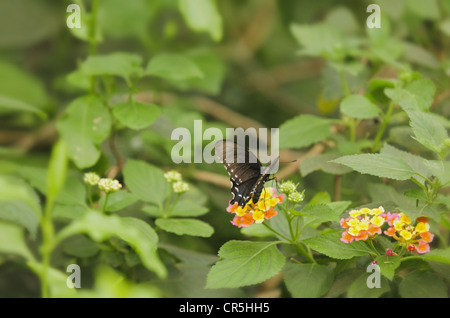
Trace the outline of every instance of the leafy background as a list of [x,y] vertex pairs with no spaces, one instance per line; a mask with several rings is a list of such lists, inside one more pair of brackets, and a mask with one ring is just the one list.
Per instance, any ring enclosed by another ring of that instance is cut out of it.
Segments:
[[[450,227],[448,185],[450,180],[448,127],[450,111],[449,90],[450,2],[442,0],[350,1],[323,0],[317,1],[263,0],[233,1],[167,0],[33,1],[17,0],[0,3],[0,296],[5,297],[73,296],[136,297],[215,297],[242,296],[309,297],[313,296],[346,297],[448,297],[450,252],[446,249]],[[301,239],[323,263],[288,263],[285,258],[296,254],[287,248],[281,251],[272,241],[262,241],[256,231],[247,233],[232,226],[226,208],[230,195],[225,171],[220,164],[173,164],[171,130],[184,126],[193,133],[193,121],[203,119],[203,128],[250,127],[280,127],[281,159],[283,163],[277,179],[292,179],[305,191],[306,203],[350,202],[341,209],[334,205],[309,210],[326,214],[368,204],[385,203],[387,208],[407,208],[413,216],[429,216],[439,237],[434,255],[404,261],[386,270],[381,289],[367,290],[363,273],[371,252],[365,244],[342,246],[335,232],[338,217],[314,217]],[[84,171],[118,178],[126,187],[110,196],[106,205],[102,193],[87,188],[82,181]],[[174,202],[167,218],[167,200],[172,194],[162,172],[176,168],[190,184],[191,190]],[[82,288],[79,292],[66,288],[66,265],[74,263],[82,267]],[[225,274],[255,254],[262,255],[247,264],[249,269],[266,268],[253,278],[246,275],[227,280]],[[374,1],[382,7],[382,28],[373,30],[366,28],[367,6]],[[82,29],[68,29],[66,8],[71,2],[81,6]],[[244,254],[234,253],[238,240],[248,241]],[[425,177],[441,183],[426,188]],[[90,205],[87,193],[92,190],[95,203]],[[49,290],[41,288],[44,280]],[[96,213],[103,206],[104,214]]]

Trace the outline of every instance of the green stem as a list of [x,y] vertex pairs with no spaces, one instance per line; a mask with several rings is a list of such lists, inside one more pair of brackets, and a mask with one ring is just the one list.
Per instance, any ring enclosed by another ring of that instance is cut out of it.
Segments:
[[170,206],[168,211],[167,212],[166,217],[169,217],[174,207],[177,203],[179,199],[180,195],[181,194],[177,193],[175,198],[173,202]]
[[370,239],[366,241],[370,248],[374,251],[376,255],[380,255],[379,252],[378,252],[373,244],[373,243],[372,239]]
[[268,222],[263,222],[262,224],[268,229],[275,234],[289,242],[291,242],[291,240],[271,227],[271,226],[266,223]]
[[371,151],[374,152],[378,150],[379,144],[379,143],[382,137],[391,118],[392,113],[394,108],[394,103],[391,101],[389,104],[388,109],[386,113],[383,117],[383,121],[381,126],[377,132],[377,133],[374,140]]
[[300,253],[306,257],[311,263],[316,263],[315,259],[313,257],[310,249],[309,248],[309,247],[304,248],[303,244],[299,243],[297,243],[296,246]]
[[88,186],[88,198],[90,206],[91,207],[93,207],[92,192],[92,188],[89,184]]
[[106,193],[105,198],[102,209],[102,213],[105,213],[107,205],[107,204],[109,197],[109,193]]
[[48,197],[47,202],[45,206],[44,214],[41,221],[42,241],[41,251],[42,257],[42,271],[40,275],[41,283],[41,295],[44,299],[49,297],[48,276],[48,270],[50,266],[50,259],[53,246],[54,242],[54,229],[51,217],[51,213],[53,208],[54,202],[53,198]]
[[[88,33],[90,46],[89,47],[89,56],[93,56],[97,54],[97,45],[96,38],[97,22],[98,12],[99,0],[92,0],[92,4],[89,24],[88,29],[89,35]],[[91,93],[95,93],[96,81],[96,76],[91,76]]]

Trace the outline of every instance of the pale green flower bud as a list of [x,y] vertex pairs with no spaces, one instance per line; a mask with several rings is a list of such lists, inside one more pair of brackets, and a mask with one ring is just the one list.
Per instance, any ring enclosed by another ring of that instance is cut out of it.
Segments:
[[174,170],[172,170],[165,173],[164,172],[164,176],[168,182],[172,183],[174,182],[178,182],[182,180],[182,175],[178,172]]
[[304,196],[303,192],[301,193],[295,191],[293,192],[292,192],[288,195],[288,199],[290,202],[297,203],[302,202],[304,200]]
[[296,185],[291,181],[286,181],[279,186],[279,190],[283,193],[289,195],[291,193],[296,192]]
[[189,185],[187,183],[180,181],[176,181],[178,182],[173,183],[173,191],[176,193],[183,193],[188,191],[189,189]]
[[122,186],[119,182],[118,180],[114,179],[106,178],[102,178],[98,183],[99,189],[107,193],[115,192],[122,188]]
[[94,186],[98,184],[100,180],[100,176],[93,172],[89,172],[84,174],[84,179],[83,179],[85,183],[91,186]]

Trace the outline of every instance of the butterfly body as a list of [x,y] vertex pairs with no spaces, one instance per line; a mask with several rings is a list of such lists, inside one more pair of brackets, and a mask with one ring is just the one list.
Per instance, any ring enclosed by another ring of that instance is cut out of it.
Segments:
[[222,162],[230,176],[232,198],[230,204],[237,202],[240,207],[244,207],[251,198],[253,203],[257,203],[261,194],[265,182],[269,181],[271,168],[274,164],[267,168],[263,168],[260,162],[254,154],[250,152],[248,148],[239,145],[233,141],[229,140],[220,140],[215,144],[216,154]]

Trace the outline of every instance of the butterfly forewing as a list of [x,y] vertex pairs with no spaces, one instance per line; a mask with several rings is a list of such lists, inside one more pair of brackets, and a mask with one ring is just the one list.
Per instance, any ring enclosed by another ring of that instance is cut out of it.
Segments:
[[230,176],[231,186],[231,192],[233,197],[230,203],[233,204],[237,201],[239,206],[243,207],[253,196],[253,203],[257,202],[262,191],[262,189],[270,174],[261,174],[261,164],[255,155],[246,148],[243,147],[230,140],[222,140],[217,142],[215,146],[216,154],[222,162]]

